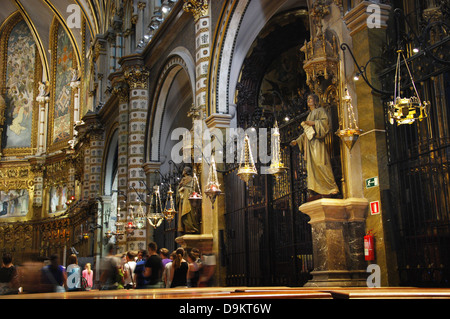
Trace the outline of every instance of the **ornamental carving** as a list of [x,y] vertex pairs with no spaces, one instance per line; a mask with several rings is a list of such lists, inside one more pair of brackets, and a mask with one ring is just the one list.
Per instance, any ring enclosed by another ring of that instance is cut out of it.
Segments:
[[185,12],[189,12],[193,14],[195,22],[199,20],[198,19],[208,14],[208,1],[206,0],[185,0],[184,2],[183,9]]
[[146,67],[142,66],[133,66],[126,68],[124,72],[124,76],[127,82],[130,89],[147,89],[148,87],[148,80],[150,73]]

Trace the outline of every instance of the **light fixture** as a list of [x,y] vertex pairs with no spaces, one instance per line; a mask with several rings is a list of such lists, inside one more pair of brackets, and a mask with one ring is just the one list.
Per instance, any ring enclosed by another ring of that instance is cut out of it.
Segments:
[[[417,119],[420,121],[427,117],[427,109],[429,105],[429,102],[422,102],[420,98],[417,90],[409,67],[404,54],[403,50],[397,50],[398,55],[397,60],[395,79],[394,96],[394,100],[388,103],[388,112],[389,120],[391,124],[397,123],[397,125],[408,124],[414,123]],[[409,98],[401,98],[401,59],[402,57],[408,72],[412,85],[414,89],[415,95]]]
[[215,200],[222,192],[220,189],[220,185],[218,181],[216,166],[214,158],[214,154],[212,157],[211,155],[211,161],[208,179],[205,191],[205,193],[211,201],[212,203],[212,207],[214,210],[214,204]]
[[241,160],[240,162],[238,171],[237,176],[246,183],[257,174],[256,166],[255,166],[250,147],[250,143],[248,135],[246,133],[244,140],[244,146],[241,155]]
[[352,99],[349,93],[347,88],[345,88],[345,94],[342,100],[345,106],[345,111],[344,109],[342,113],[342,117],[344,120],[343,124],[343,128],[337,131],[336,133],[341,139],[350,151],[358,139],[362,131],[358,126],[356,120],[352,103]]
[[[190,203],[192,208],[197,209],[201,207],[202,199],[201,191],[196,173],[195,171],[193,175],[194,183],[193,191],[191,194],[188,199]],[[196,185],[198,190],[197,192],[196,190]]]
[[138,229],[141,229],[145,227],[145,214],[141,202],[139,202],[139,205],[137,209],[137,213],[135,217],[134,218],[135,227]]
[[358,73],[356,74],[355,75],[353,78],[354,81],[359,81],[359,75],[361,74]]
[[280,178],[282,174],[286,172],[287,168],[284,165],[281,158],[280,135],[279,129],[278,126],[277,122],[275,119],[274,129],[273,127],[272,133],[271,148],[271,152],[272,158],[270,167],[267,169],[268,173],[273,175],[277,178]]
[[163,212],[164,216],[165,219],[170,222],[174,219],[176,213],[174,201],[173,196],[174,192],[172,190],[170,184],[169,186],[169,190],[167,191],[167,195],[165,207]]
[[153,186],[152,203],[151,202],[150,212],[151,213],[147,214],[147,219],[150,225],[156,229],[156,228],[160,226],[164,218],[164,216],[162,212],[161,200],[160,195],[159,186]]

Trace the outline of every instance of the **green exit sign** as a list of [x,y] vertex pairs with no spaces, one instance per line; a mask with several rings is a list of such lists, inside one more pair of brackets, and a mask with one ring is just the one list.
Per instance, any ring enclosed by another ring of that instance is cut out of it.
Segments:
[[378,177],[371,177],[373,178],[369,178],[365,180],[365,182],[366,188],[370,188],[374,187],[379,186],[378,179]]

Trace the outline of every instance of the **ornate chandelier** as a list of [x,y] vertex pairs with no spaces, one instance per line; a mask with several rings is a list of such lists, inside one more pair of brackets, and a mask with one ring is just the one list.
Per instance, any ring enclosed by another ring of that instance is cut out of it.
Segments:
[[[397,121],[397,125],[414,123],[417,119],[420,121],[427,117],[427,109],[429,105],[429,102],[422,102],[420,98],[416,87],[409,67],[404,54],[403,50],[397,50],[398,55],[397,60],[395,79],[394,100],[388,103],[388,114],[390,123],[393,124]],[[401,98],[401,76],[400,72],[401,58],[402,57],[408,72],[412,85],[414,89],[415,95],[409,98]]]
[[241,159],[237,175],[240,178],[246,183],[257,174],[257,170],[253,159],[250,147],[250,144],[248,135],[245,135],[244,142],[244,148],[241,154]]

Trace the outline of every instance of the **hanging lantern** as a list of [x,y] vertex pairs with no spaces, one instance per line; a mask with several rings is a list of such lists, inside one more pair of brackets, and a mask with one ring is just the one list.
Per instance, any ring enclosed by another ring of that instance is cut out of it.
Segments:
[[152,201],[154,209],[153,210],[151,206],[150,212],[147,216],[147,219],[150,225],[156,229],[156,228],[160,226],[164,218],[164,216],[162,213],[161,199],[160,197],[159,186],[154,186],[153,189]]
[[75,201],[75,196],[71,195],[73,196],[70,196],[68,200],[66,201],[66,205],[69,206]]
[[219,187],[220,187],[218,180],[216,166],[214,158],[214,156],[211,156],[211,162],[209,174],[207,184],[205,189],[205,193],[211,201],[212,203],[212,208],[214,208],[214,204],[215,200],[222,192]]
[[173,196],[174,193],[171,188],[171,185],[169,185],[169,189],[167,193],[167,196],[165,208],[163,213],[166,220],[170,222],[174,219],[176,213],[174,201]]
[[[422,102],[420,98],[417,90],[409,67],[403,52],[403,50],[397,50],[398,56],[396,68],[394,94],[394,100],[388,103],[388,115],[390,123],[393,124],[397,121],[397,125],[408,124],[414,123],[417,119],[420,121],[427,117],[429,102]],[[401,58],[402,56],[406,67],[413,87],[416,95],[409,98],[401,98],[401,74],[400,72]]]
[[131,234],[134,230],[136,228],[134,224],[133,225],[134,217],[134,213],[133,215],[134,209],[135,208],[131,205],[129,206],[130,212],[130,214],[127,219],[128,219],[128,221],[125,227],[126,232],[129,234]]
[[118,206],[117,209],[117,216],[115,225],[116,227],[116,232],[113,233],[113,235],[117,236],[122,235],[124,234],[119,231],[121,230],[123,226],[123,222],[120,221],[120,206]]
[[145,227],[145,215],[143,209],[141,201],[137,210],[137,214],[134,219],[134,222],[137,229],[141,229]]
[[341,139],[350,151],[352,149],[359,137],[362,131],[358,126],[356,120],[352,103],[352,99],[348,92],[348,88],[345,88],[345,95],[342,99],[346,107],[345,109],[346,111],[346,117],[344,114],[345,112],[343,112],[344,123],[343,122],[344,128],[337,131],[336,133]]
[[280,135],[278,125],[276,120],[275,123],[274,127],[272,131],[272,139],[271,143],[272,153],[271,151],[272,157],[271,164],[269,168],[267,169],[268,173],[273,175],[277,178],[280,178],[282,174],[286,172],[287,169],[282,162],[281,158]]
[[[188,199],[193,209],[197,209],[201,207],[202,201],[202,197],[201,193],[197,176],[195,172],[194,172],[193,176],[194,182],[194,188],[192,193],[191,194]],[[197,185],[197,190],[199,191],[196,191],[196,187]]]
[[237,175],[240,178],[246,183],[257,174],[256,166],[255,166],[251,152],[249,139],[247,134],[246,136],[245,134],[244,143],[244,148],[241,154],[241,159],[240,164]]

